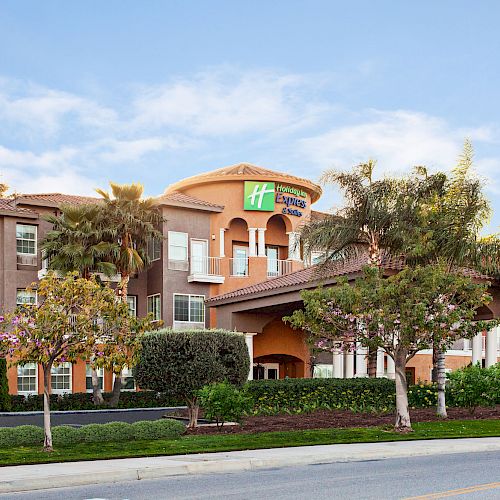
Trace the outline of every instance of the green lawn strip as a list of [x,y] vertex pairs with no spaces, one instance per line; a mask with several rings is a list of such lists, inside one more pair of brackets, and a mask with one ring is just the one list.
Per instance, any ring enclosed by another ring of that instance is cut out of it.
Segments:
[[139,441],[132,441],[120,443],[105,443],[79,444],[66,447],[58,446],[52,454],[45,453],[38,447],[22,447],[0,450],[0,466],[27,464],[138,457],[241,450],[345,443],[380,442],[448,438],[483,437],[500,436],[500,420],[473,420],[414,423],[415,432],[405,435],[397,434],[390,429],[381,427],[307,430],[301,431],[269,432],[254,434],[242,434],[185,436],[175,440]]

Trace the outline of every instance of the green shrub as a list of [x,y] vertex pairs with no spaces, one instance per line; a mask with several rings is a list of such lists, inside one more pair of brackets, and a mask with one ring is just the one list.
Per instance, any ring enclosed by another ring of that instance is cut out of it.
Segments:
[[246,390],[239,390],[234,386],[225,381],[207,385],[199,391],[200,404],[204,411],[205,417],[216,422],[217,427],[223,426],[225,422],[231,420],[240,422],[243,415],[249,413],[253,407],[253,402]]
[[0,411],[10,411],[11,407],[11,399],[9,393],[8,381],[7,374],[7,363],[5,358],[0,358]]
[[112,442],[127,441],[133,439],[133,430],[131,424],[123,422],[112,422],[104,424],[91,424],[83,426],[79,429],[80,439],[85,442]]
[[447,392],[450,397],[449,405],[457,406],[469,408],[473,413],[477,407],[484,406],[491,406],[500,403],[500,363],[490,368],[482,368],[477,364],[460,369],[454,371],[448,374]]
[[174,399],[183,399],[190,409],[190,425],[196,425],[198,403],[197,394],[201,388],[209,383],[226,381],[241,387],[247,379],[249,368],[249,357],[244,335],[222,330],[204,330],[174,331],[165,329],[143,335],[139,362],[136,367],[136,379],[140,387],[160,392],[164,392]]
[[0,427],[0,448],[5,449],[3,448],[8,448],[17,446],[17,437],[15,432],[15,428],[9,427]]
[[64,425],[60,425],[62,426],[57,426],[52,429],[53,445],[64,446],[76,444],[82,441],[81,435],[78,429],[70,426]]
[[272,380],[256,380],[248,382],[246,386],[249,394],[253,397],[254,403],[253,413],[264,415],[269,414],[310,412],[319,409],[345,409],[357,412],[377,412],[393,410],[395,403],[395,381],[382,378],[373,379],[367,378],[356,378],[354,379],[294,379]]
[[[418,408],[437,407],[437,384],[430,383],[426,384],[421,383],[419,384],[413,385],[408,388],[408,402],[410,409]],[[447,405],[450,406],[450,403],[447,399]],[[447,398],[448,400],[448,393]]]
[[178,437],[185,432],[185,427],[183,423],[172,419],[163,419],[155,421],[144,421],[136,422],[132,424],[134,439],[139,440],[173,439]]
[[27,446],[38,445],[42,446],[44,441],[44,433],[43,428],[33,425],[23,425],[14,428],[15,438],[17,446]]

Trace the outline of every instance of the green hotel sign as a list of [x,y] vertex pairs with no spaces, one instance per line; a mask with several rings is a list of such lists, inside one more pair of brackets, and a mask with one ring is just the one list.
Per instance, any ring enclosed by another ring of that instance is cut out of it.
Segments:
[[279,184],[275,186],[275,182],[256,181],[244,181],[244,209],[254,211],[266,211],[271,212],[275,211],[277,205],[286,205],[283,207],[278,207],[282,214],[300,217],[303,215],[302,209],[307,208],[307,200],[306,202],[307,193],[301,189],[293,186]]
[[244,186],[244,210],[265,211],[274,211],[275,207],[275,186],[274,182],[245,181]]

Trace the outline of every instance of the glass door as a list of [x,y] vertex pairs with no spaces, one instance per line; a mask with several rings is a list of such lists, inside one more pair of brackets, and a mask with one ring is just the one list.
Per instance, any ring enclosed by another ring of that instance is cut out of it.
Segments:
[[248,276],[248,247],[244,246],[235,245],[233,248],[233,276]]
[[279,270],[278,247],[266,246],[267,266],[267,273],[268,277],[275,277],[279,276]]
[[191,274],[208,274],[208,242],[205,240],[199,240],[191,239]]

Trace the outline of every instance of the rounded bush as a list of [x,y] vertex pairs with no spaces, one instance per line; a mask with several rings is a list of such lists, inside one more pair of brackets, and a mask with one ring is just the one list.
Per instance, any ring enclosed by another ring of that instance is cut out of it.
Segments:
[[79,434],[82,441],[87,443],[98,442],[107,442],[107,433],[104,427],[105,424],[87,424],[89,425],[82,426],[79,430]]
[[62,445],[62,446],[75,444],[81,442],[82,440],[79,429],[64,425],[53,427],[52,432],[53,441],[54,445]]
[[172,419],[161,419],[163,420],[151,421],[141,421],[133,423],[132,426],[135,440],[140,440],[173,439],[178,437],[185,431],[185,427],[182,423]]
[[106,441],[112,442],[116,442],[121,441],[121,442],[128,441],[133,439],[133,429],[130,423],[123,422],[112,422],[103,424],[104,429],[106,433]]
[[20,446],[43,445],[44,439],[44,432],[43,428],[33,425],[23,425],[15,428],[16,444]]
[[0,430],[0,448],[8,448],[17,446],[17,436],[14,428],[10,427],[2,427]]

